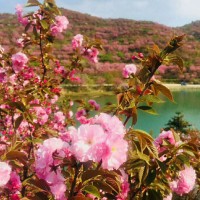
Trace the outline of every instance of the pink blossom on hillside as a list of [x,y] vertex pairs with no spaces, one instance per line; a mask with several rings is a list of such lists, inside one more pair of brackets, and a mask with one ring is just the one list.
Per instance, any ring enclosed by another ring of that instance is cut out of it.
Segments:
[[100,113],[99,115],[95,116],[94,123],[96,124],[100,124],[103,128],[105,132],[109,135],[114,134],[119,136],[124,137],[125,132],[125,128],[122,122],[122,121],[119,120],[116,116],[112,116],[108,114],[104,113]]
[[14,69],[15,73],[18,73],[23,70],[25,66],[28,61],[28,57],[23,53],[19,52],[11,56],[13,71]]
[[131,74],[135,74],[137,70],[136,65],[132,64],[127,64],[129,65],[125,65],[125,67],[123,69],[122,74],[124,78],[129,78],[129,77]]
[[78,48],[82,46],[83,39],[83,35],[79,34],[77,34],[77,35],[73,37],[72,44],[73,49],[74,49]]
[[175,143],[175,139],[172,131],[168,130],[170,131],[162,131],[158,137],[154,140],[154,143],[157,148],[159,152],[160,153],[165,150],[165,146],[164,148],[163,145],[164,140],[168,141],[170,144],[175,145],[176,141]]
[[185,169],[179,172],[179,174],[178,179],[172,182],[171,182],[170,186],[173,192],[178,193],[176,194],[183,196],[181,195],[186,194],[190,192],[194,188],[196,179],[196,174],[195,170],[191,167],[185,166]]
[[66,30],[69,23],[68,19],[64,16],[56,16],[55,18],[55,22],[51,27],[51,32],[53,36],[57,36],[60,32],[61,33],[65,30]]
[[0,178],[1,176],[0,181],[0,187],[4,187],[8,182],[10,179],[11,172],[11,168],[8,164],[4,162],[0,162]]

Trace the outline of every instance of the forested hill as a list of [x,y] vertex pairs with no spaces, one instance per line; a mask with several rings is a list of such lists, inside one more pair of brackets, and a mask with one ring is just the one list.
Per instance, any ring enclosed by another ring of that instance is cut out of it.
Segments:
[[[147,48],[155,44],[162,48],[170,38],[178,34],[186,34],[183,47],[177,52],[183,57],[186,68],[194,67],[193,71],[199,70],[197,66],[200,66],[200,22],[198,21],[186,25],[181,27],[173,28],[148,21],[139,21],[123,19],[104,19],[77,12],[64,9],[61,9],[63,14],[69,19],[70,25],[63,37],[64,40],[57,40],[57,48],[56,52],[61,59],[65,60],[68,52],[70,51],[71,41],[73,36],[79,33],[89,37],[101,38],[104,49],[100,56],[100,63],[112,63],[112,65],[108,66],[103,70],[110,68],[110,71],[117,70],[121,63],[131,63],[131,56],[139,52],[143,52],[144,54],[147,52]],[[20,37],[20,34],[23,29],[17,21],[15,15],[7,14],[0,14],[0,44],[5,47],[16,43],[16,39]],[[198,76],[193,78],[199,78]]]

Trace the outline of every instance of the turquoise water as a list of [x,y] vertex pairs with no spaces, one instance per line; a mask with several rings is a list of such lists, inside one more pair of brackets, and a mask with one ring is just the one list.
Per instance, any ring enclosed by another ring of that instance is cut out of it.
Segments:
[[[163,97],[162,99],[166,101],[165,102],[161,104],[156,104],[152,107],[157,111],[158,115],[151,115],[142,111],[139,112],[138,117],[138,121],[136,125],[135,124],[135,128],[144,130],[148,132],[152,131],[153,132],[153,136],[155,136],[159,134],[161,128],[163,128],[170,118],[171,119],[175,114],[175,112],[182,112],[184,115],[184,119],[191,123],[192,124],[192,128],[196,128],[200,130],[200,90],[196,90],[192,89],[194,90],[190,90],[174,91],[173,94],[175,102],[174,104]],[[116,103],[115,97],[109,96],[105,97],[102,97],[97,99],[98,103],[102,104],[100,105],[105,105],[105,103],[110,102]],[[130,121],[128,125],[129,127],[130,125]]]

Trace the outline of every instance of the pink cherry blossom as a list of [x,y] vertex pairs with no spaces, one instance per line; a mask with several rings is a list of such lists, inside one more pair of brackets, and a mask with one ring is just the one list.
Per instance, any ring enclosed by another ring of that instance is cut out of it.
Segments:
[[130,78],[128,77],[132,74],[135,74],[137,70],[137,69],[136,65],[132,64],[127,64],[129,65],[125,65],[125,67],[123,69],[122,74],[124,78]]
[[99,115],[95,116],[94,123],[99,124],[103,127],[105,132],[110,135],[113,134],[115,134],[121,137],[124,137],[125,132],[125,128],[122,122],[122,121],[119,120],[116,116],[112,116],[105,113],[100,113]]
[[176,141],[175,143],[175,139],[172,131],[168,130],[170,131],[162,131],[158,137],[154,140],[154,143],[157,148],[160,154],[162,152],[167,148],[163,147],[163,144],[164,140],[168,141],[170,144],[175,145]]
[[80,109],[82,110],[78,110],[76,113],[76,117],[77,121],[81,116],[86,116],[87,113],[86,113],[85,109]]
[[18,73],[24,69],[25,65],[28,61],[28,57],[23,53],[19,52],[11,56],[13,71],[14,69],[15,73]]
[[76,157],[76,158],[82,162],[85,162],[89,160],[97,161],[101,161],[100,160],[102,156],[100,155],[98,155],[97,145],[101,144],[105,142],[107,136],[104,132],[101,126],[97,125],[91,125],[87,124],[85,125],[81,125],[78,129],[73,136],[72,143],[72,151]]
[[20,47],[24,47],[24,39],[23,38],[19,38],[18,40],[17,38],[17,45]]
[[28,23],[29,22],[27,17],[23,17],[23,6],[19,4],[16,6],[16,12],[18,19],[18,20],[22,25],[26,26]]
[[109,153],[105,154],[102,158],[102,168],[110,170],[117,169],[127,160],[128,144],[123,138],[116,134],[117,135],[112,134],[114,135],[109,135],[106,141],[106,144],[109,149]]
[[76,76],[75,77],[76,71],[74,68],[71,72],[70,70],[69,77],[70,81],[74,82],[78,82],[78,84],[81,80],[80,77]]
[[82,46],[83,39],[83,35],[79,34],[77,34],[77,35],[73,37],[72,44],[73,49],[74,49],[78,48]]
[[35,113],[37,118],[34,120],[35,122],[41,124],[39,125],[43,125],[48,121],[48,117],[49,117],[45,109],[41,107],[34,107],[33,109]]
[[65,195],[66,187],[65,182],[64,184],[65,179],[62,174],[61,169],[59,165],[62,162],[61,159],[57,159],[54,157],[54,153],[57,157],[63,158],[67,156],[69,152],[69,147],[68,143],[65,142],[58,138],[50,138],[46,140],[43,143],[36,152],[36,158],[35,167],[37,176],[42,179],[46,180],[50,187],[51,191],[54,195],[55,199],[58,200],[64,199]]
[[185,169],[179,172],[179,174],[178,179],[172,182],[171,182],[170,186],[173,192],[178,193],[176,194],[183,196],[181,195],[186,194],[190,192],[194,188],[196,179],[196,174],[195,170],[191,167],[185,166]]
[[60,32],[61,33],[65,30],[66,30],[69,23],[68,19],[64,16],[56,16],[55,18],[55,22],[51,27],[51,32],[53,36],[57,36]]
[[4,162],[0,162],[0,178],[1,176],[0,181],[0,187],[4,187],[8,182],[10,179],[11,172],[11,168],[8,164]]
[[8,183],[6,184],[6,188],[10,190],[12,192],[16,192],[20,190],[22,185],[19,175],[14,171],[12,173],[11,171],[10,179]]
[[117,200],[126,200],[128,196],[128,192],[130,191],[130,186],[128,182],[128,176],[125,172],[125,171],[121,169],[120,171],[122,175],[121,178],[121,191],[117,196]]
[[0,83],[2,83],[6,82],[7,78],[6,71],[2,68],[0,68]]
[[55,104],[58,100],[58,96],[56,95],[55,94],[51,100],[50,99],[51,104]]
[[98,111],[100,109],[100,105],[94,100],[92,99],[88,101],[89,104],[94,107],[94,109]]
[[20,198],[19,194],[15,193],[16,194],[11,194],[10,199],[11,200],[20,200]]
[[98,49],[97,49],[93,47],[91,48],[86,50],[86,57],[91,61],[95,63],[99,62],[98,61],[98,57],[97,57],[99,53]]

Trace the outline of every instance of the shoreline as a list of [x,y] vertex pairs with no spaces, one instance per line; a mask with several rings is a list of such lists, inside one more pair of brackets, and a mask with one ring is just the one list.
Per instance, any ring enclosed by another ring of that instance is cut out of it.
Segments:
[[164,85],[171,90],[180,90],[195,89],[200,89],[200,84],[188,84],[184,85],[171,83],[166,83],[162,84]]

